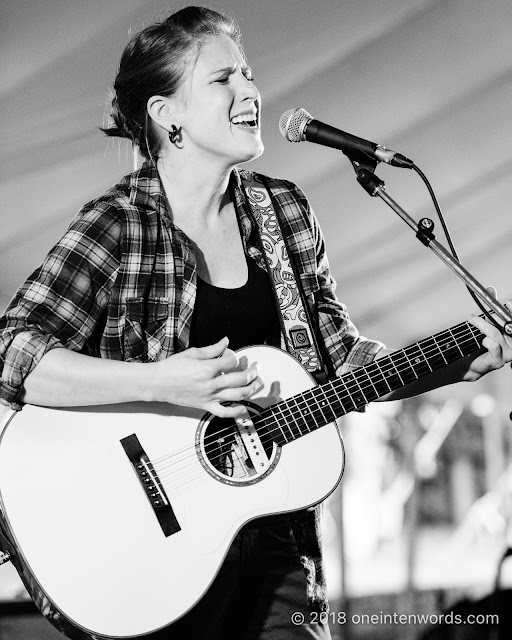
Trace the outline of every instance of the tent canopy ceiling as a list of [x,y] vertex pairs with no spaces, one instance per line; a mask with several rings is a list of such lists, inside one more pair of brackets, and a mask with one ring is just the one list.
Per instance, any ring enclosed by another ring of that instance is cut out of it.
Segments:
[[[501,300],[512,296],[512,220],[509,203],[512,180],[512,45],[512,6],[509,0],[361,0],[357,2],[280,0],[274,3],[243,0],[210,1],[208,5],[235,16],[242,29],[246,51],[263,99],[263,127],[266,153],[250,167],[293,180],[305,190],[324,230],[333,274],[339,283],[339,293],[362,332],[397,347],[463,320],[475,307],[461,282],[414,238],[413,232],[378,199],[372,199],[359,187],[348,159],[339,152],[312,144],[291,145],[279,135],[277,124],[283,111],[301,105],[315,118],[405,153],[428,175],[439,198],[464,265],[483,283],[497,286]],[[117,63],[129,33],[167,15],[184,3],[133,0],[45,0],[4,0],[0,28],[0,102],[2,110],[0,264],[0,304],[4,306],[22,280],[32,271],[84,202],[97,195],[132,168],[131,152],[125,143],[107,139],[99,133]],[[416,173],[379,165],[377,171],[388,191],[415,219],[435,215],[427,192]],[[440,225],[435,226],[438,239],[444,242]]]

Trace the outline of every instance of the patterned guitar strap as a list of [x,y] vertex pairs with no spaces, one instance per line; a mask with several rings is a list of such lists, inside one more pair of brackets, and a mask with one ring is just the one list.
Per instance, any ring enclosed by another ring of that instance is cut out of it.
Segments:
[[301,287],[298,286],[296,276],[270,195],[264,184],[251,176],[241,177],[245,192],[258,226],[267,266],[280,312],[281,327],[287,350],[312,374],[316,374],[316,377],[325,378],[325,373],[314,333],[309,316]]

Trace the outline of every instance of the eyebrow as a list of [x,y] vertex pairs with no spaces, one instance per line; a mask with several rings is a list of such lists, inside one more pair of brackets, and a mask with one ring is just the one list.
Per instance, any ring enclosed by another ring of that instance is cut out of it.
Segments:
[[212,71],[210,75],[218,74],[227,72],[232,73],[236,70],[236,66],[238,65],[233,65],[235,66],[231,66],[218,69]]
[[[224,73],[229,73],[231,74],[235,72],[238,65],[236,63],[235,65],[218,69],[210,73],[212,74],[209,75],[212,75]],[[252,74],[252,69],[247,65],[245,65],[241,67],[241,69],[244,74],[248,72]]]

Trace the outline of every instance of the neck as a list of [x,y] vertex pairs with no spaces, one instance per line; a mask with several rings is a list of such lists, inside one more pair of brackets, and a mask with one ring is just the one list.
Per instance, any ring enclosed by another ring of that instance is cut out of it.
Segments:
[[197,223],[204,223],[217,217],[225,204],[228,192],[229,179],[232,167],[219,167],[210,162],[184,162],[180,157],[176,158],[168,154],[158,159],[157,166],[159,173],[171,210],[174,219],[179,221],[182,216],[186,216],[190,222],[192,217]]
[[256,420],[265,426],[265,438],[269,437],[281,446],[333,421],[342,416],[430,374],[458,361],[462,357],[477,352],[481,349],[484,336],[475,326],[465,322],[372,362],[327,383],[307,390],[272,406],[261,413]]

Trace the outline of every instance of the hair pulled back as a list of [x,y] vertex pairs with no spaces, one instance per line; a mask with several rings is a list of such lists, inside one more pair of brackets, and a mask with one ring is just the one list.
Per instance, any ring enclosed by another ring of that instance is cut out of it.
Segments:
[[153,122],[147,111],[147,102],[153,95],[172,96],[179,87],[191,53],[195,50],[197,55],[204,40],[210,36],[225,35],[231,38],[243,53],[240,32],[234,21],[213,10],[203,7],[189,6],[173,14],[163,22],[152,25],[142,30],[132,38],[123,52],[114,84],[114,93],[110,114],[114,125],[100,129],[108,135],[128,138],[138,147],[142,155],[148,159],[156,158],[160,150],[161,142]]

